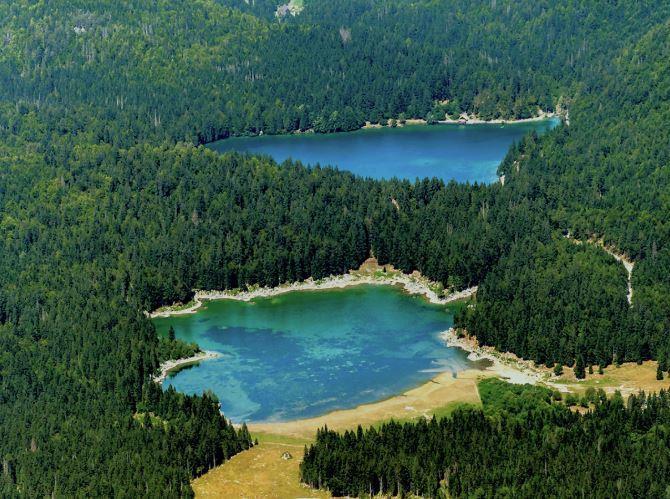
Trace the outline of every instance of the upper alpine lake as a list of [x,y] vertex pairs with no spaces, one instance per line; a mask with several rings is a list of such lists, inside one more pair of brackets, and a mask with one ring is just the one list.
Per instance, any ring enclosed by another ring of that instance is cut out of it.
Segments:
[[496,170],[512,144],[519,141],[525,134],[534,131],[539,134],[545,133],[561,123],[557,117],[544,120],[502,124],[443,124],[431,126],[411,125],[395,128],[370,128],[349,132],[329,134],[308,134],[230,138],[209,144],[212,149],[221,152],[234,151],[268,155],[280,163],[288,159],[299,160],[304,164],[325,166],[330,165],[365,177],[390,179],[394,177],[413,180],[417,178],[437,177],[447,181],[491,183],[497,180]]
[[458,304],[443,306],[430,304],[422,297],[408,295],[397,286],[361,285],[342,289],[292,292],[268,298],[258,298],[248,302],[217,300],[208,302],[195,314],[153,319],[159,334],[165,336],[172,325],[178,339],[198,343],[202,349],[219,352],[221,356],[175,373],[165,380],[164,387],[173,386],[182,393],[197,394],[209,389],[219,397],[223,413],[234,421],[279,421],[310,417],[383,399],[403,392],[434,377],[438,371],[461,371],[471,366],[464,351],[446,346],[438,334],[453,325],[453,310]]

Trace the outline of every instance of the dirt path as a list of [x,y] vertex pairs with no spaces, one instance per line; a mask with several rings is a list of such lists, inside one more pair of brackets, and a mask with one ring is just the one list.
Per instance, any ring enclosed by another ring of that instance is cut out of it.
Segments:
[[[627,258],[627,256],[619,252],[614,248],[610,246],[606,246],[602,238],[598,239],[593,238],[586,241],[586,243],[598,246],[622,264],[627,272],[627,302],[632,306],[633,291],[632,282],[632,274],[635,262]],[[576,244],[583,244],[584,242],[571,236],[570,231],[564,237]]]
[[612,256],[623,265],[628,274],[627,283],[628,290],[627,294],[627,298],[629,305],[632,305],[633,292],[632,283],[632,274],[634,266],[634,262],[630,260],[624,255],[617,253],[611,248],[606,247],[601,241],[600,245],[606,252]]

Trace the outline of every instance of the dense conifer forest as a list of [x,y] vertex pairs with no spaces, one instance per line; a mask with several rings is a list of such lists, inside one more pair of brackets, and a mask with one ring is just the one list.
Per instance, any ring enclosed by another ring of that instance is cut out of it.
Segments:
[[301,469],[302,478],[307,483],[329,489],[334,495],[359,497],[381,493],[392,496],[457,497],[638,497],[665,497],[670,463],[668,431],[670,412],[670,395],[663,391],[656,395],[633,395],[626,402],[619,396],[608,399],[603,392],[593,393],[588,404],[590,410],[583,415],[572,411],[561,402],[555,402],[550,390],[527,386],[523,388],[494,380],[494,385],[481,388],[483,409],[458,409],[449,417],[414,423],[387,422],[380,427],[339,434],[326,428],[318,432],[316,442],[306,450]]
[[205,142],[233,134],[279,133],[300,130],[335,131],[357,129],[367,120],[374,122],[397,117],[437,119],[464,111],[485,118],[529,117],[541,109],[554,110],[563,96],[566,104],[587,76],[602,73],[616,55],[654,25],[670,17],[670,6],[663,1],[615,2],[605,0],[574,2],[545,0],[533,2],[451,0],[447,1],[390,2],[386,0],[314,1],[298,16],[275,21],[269,2],[254,2],[253,6],[242,0],[159,0],[44,2],[21,0],[0,5],[3,35],[0,59],[0,99],[23,113],[38,113],[49,130],[61,135],[86,135],[93,141],[128,146],[142,140]]
[[[670,133],[665,125],[670,117],[670,78],[667,63],[670,57],[670,25],[666,23],[653,29],[635,45],[625,50],[615,61],[608,78],[601,82],[590,80],[589,87],[576,98],[570,112],[570,125],[541,140],[528,139],[513,150],[500,168],[506,176],[505,189],[515,190],[529,199],[540,198],[546,215],[558,238],[568,234],[577,239],[599,238],[634,260],[632,307],[625,307],[623,287],[616,288],[614,270],[597,278],[601,296],[592,296],[601,303],[597,306],[582,294],[589,287],[580,281],[579,262],[560,267],[558,258],[548,262],[537,261],[542,256],[528,244],[504,257],[497,269],[483,280],[479,303],[460,323],[485,343],[508,349],[539,362],[562,362],[571,365],[580,358],[587,363],[606,365],[611,363],[657,358],[665,371],[670,360],[670,306],[668,205],[670,150]],[[572,321],[571,314],[591,314],[596,310],[607,313],[600,318]],[[542,316],[543,328],[528,325]],[[550,289],[545,286],[555,286],[562,278],[563,287]],[[557,314],[545,308],[558,307],[561,311]],[[547,335],[555,326],[563,331]],[[523,315],[514,317],[514,310],[523,310]],[[599,264],[591,262],[588,267],[595,269]],[[569,250],[570,242],[559,245]],[[624,280],[619,269],[619,283]]]
[[[189,480],[251,445],[248,431],[231,427],[211,395],[193,397],[162,390],[151,381],[160,360],[192,350],[189,346],[160,342],[143,311],[190,298],[193,288],[231,288],[276,283],[345,272],[371,255],[408,272],[415,269],[453,289],[480,283],[478,300],[458,321],[481,341],[546,364],[581,365],[659,358],[664,370],[670,368],[670,255],[668,219],[670,7],[667,2],[559,1],[308,1],[302,14],[278,19],[270,2],[214,1],[15,1],[0,6],[0,496],[190,496]],[[559,495],[578,494],[592,486],[603,495],[661,495],[659,477],[667,475],[667,393],[656,397],[594,402],[592,413],[577,417],[559,404],[535,404],[521,414],[462,411],[450,419],[338,436],[324,430],[306,461],[302,476],[310,483],[353,494],[375,487],[434,494],[447,469],[452,495],[529,494],[528,486]],[[461,185],[432,179],[375,181],[340,171],[235,154],[218,155],[199,144],[230,135],[345,130],[395,117],[436,119],[465,111],[486,118],[524,117],[560,107],[569,110],[569,122],[541,138],[530,136],[513,148],[501,167],[505,185]],[[568,233],[579,239],[600,238],[635,260],[632,307],[626,301],[626,276],[619,263],[596,247],[565,240]],[[394,455],[392,476],[343,480],[342,458],[356,464],[371,453],[376,457],[356,469],[374,472],[383,455]],[[333,451],[348,442],[367,451],[353,456]],[[617,480],[628,458],[635,473]],[[575,471],[575,481],[562,480],[565,469]],[[465,452],[456,464],[450,445]],[[482,435],[494,442],[488,455]],[[520,469],[528,483],[514,481]],[[492,474],[476,476],[483,465]]]

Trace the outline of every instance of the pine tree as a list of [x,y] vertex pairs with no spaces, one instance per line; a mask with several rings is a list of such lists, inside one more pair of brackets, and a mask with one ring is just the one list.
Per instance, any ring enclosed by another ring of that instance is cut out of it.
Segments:
[[577,356],[574,372],[577,379],[584,379],[586,374],[585,371],[585,365],[584,360],[582,355],[581,354]]

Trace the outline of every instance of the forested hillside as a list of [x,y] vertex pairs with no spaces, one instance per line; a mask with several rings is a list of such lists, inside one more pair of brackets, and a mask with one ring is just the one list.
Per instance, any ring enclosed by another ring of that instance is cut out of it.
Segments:
[[[633,306],[626,311],[622,286],[616,289],[612,280],[598,279],[602,294],[592,305],[580,294],[587,288],[581,281],[584,265],[562,266],[558,258],[537,266],[537,258],[542,252],[515,258],[515,252],[504,258],[500,266],[483,280],[478,306],[460,321],[484,343],[511,350],[539,362],[572,364],[581,358],[590,365],[658,358],[665,370],[670,359],[670,279],[670,231],[668,226],[670,181],[670,133],[666,124],[670,118],[670,25],[666,23],[653,29],[634,46],[624,50],[605,79],[591,79],[584,91],[578,94],[571,109],[571,124],[541,140],[527,140],[511,153],[500,168],[506,176],[505,187],[528,199],[539,199],[557,234],[569,234],[578,239],[600,238],[637,262],[633,275]],[[604,313],[602,320],[575,320],[568,302],[573,302],[579,314]],[[563,274],[565,283],[551,293],[551,302],[546,299],[547,285],[555,286]],[[557,321],[566,321],[560,333],[550,333]],[[523,315],[514,314],[520,304]],[[524,245],[523,251],[531,251],[532,246]],[[537,341],[545,344],[538,352]],[[539,307],[530,305],[539,300]]]
[[374,428],[341,434],[325,429],[318,432],[316,443],[307,449],[301,468],[302,478],[307,483],[329,489],[337,496],[358,496],[381,493],[396,496],[411,494],[427,497],[576,497],[665,497],[670,464],[668,432],[670,412],[670,399],[667,392],[649,396],[631,396],[625,405],[620,395],[608,400],[602,392],[591,397],[590,411],[583,415],[573,412],[560,402],[553,402],[550,390],[527,386],[523,389],[497,381],[492,393],[482,389],[483,409],[459,409],[450,417],[402,424],[393,422]]
[[[92,495],[139,495],[148,489],[187,493],[187,480],[249,445],[248,437],[235,435],[217,411],[217,403],[153,390],[149,377],[154,373],[161,350],[153,328],[140,312],[189,297],[193,288],[232,288],[256,283],[271,284],[344,272],[374,253],[408,271],[419,268],[451,285],[464,286],[477,282],[496,261],[496,253],[505,250],[511,234],[499,227],[509,225],[504,212],[486,208],[501,188],[473,187],[434,180],[410,182],[365,180],[330,169],[310,169],[291,164],[277,165],[268,160],[231,154],[223,155],[190,145],[162,146],[138,145],[125,150],[109,145],[77,144],[72,150],[53,142],[44,154],[39,145],[26,143],[21,135],[12,137],[17,144],[3,146],[0,293],[2,360],[1,448],[6,470],[2,482],[8,494],[20,484],[24,491],[40,495],[70,495],[81,489]],[[151,412],[166,425],[152,424],[150,431],[131,416]],[[94,471],[114,467],[111,477]],[[75,459],[68,459],[70,449],[78,449]],[[205,403],[209,410],[193,409]]]
[[233,134],[279,133],[300,130],[332,131],[357,129],[365,122],[401,117],[443,118],[446,111],[453,115],[465,111],[486,118],[529,117],[540,108],[553,111],[563,95],[565,103],[586,76],[603,72],[620,50],[654,25],[670,16],[670,6],[663,1],[616,2],[616,8],[607,0],[576,2],[546,0],[535,2],[453,0],[446,2],[392,2],[377,0],[308,1],[303,13],[280,22],[267,14],[267,1],[252,7],[242,0],[174,0],[113,2],[109,0],[41,2],[22,0],[0,4],[2,47],[0,54],[0,98],[21,114],[38,113],[51,134],[87,136],[89,140],[127,146],[144,139],[205,142]]
[[[300,15],[279,20],[265,10],[269,3],[241,7],[228,1],[19,1],[0,3],[0,496],[189,496],[189,480],[252,444],[245,429],[236,430],[220,415],[216,399],[163,392],[150,380],[164,351],[143,311],[189,297],[193,288],[230,288],[323,276],[356,267],[371,254],[408,272],[416,269],[454,289],[480,283],[477,305],[459,320],[483,341],[544,363],[598,363],[659,357],[667,367],[670,253],[667,230],[668,92],[668,2],[554,1],[343,2],[309,1]],[[484,117],[525,117],[540,108],[555,110],[561,96],[570,109],[570,126],[562,126],[540,139],[531,136],[515,147],[502,166],[506,185],[446,185],[439,180],[373,181],[337,171],[232,154],[219,156],[197,144],[232,134],[343,130],[398,116],[433,118],[465,111]],[[634,437],[665,432],[665,400],[659,397],[657,414],[642,408],[626,412],[614,402],[581,419],[560,409],[541,423],[559,451],[551,463],[563,467],[574,443],[591,457],[610,433],[598,414],[625,422],[632,435],[619,448],[638,457],[639,491],[655,492],[647,478],[666,471]],[[633,307],[626,304],[624,271],[600,250],[564,241],[567,231],[579,238],[602,237],[636,260]],[[541,430],[508,449],[509,431],[474,413],[463,413],[458,428],[474,439],[482,427],[498,439],[503,458],[535,446]],[[622,463],[608,456],[606,461],[583,460],[598,478]],[[430,438],[444,438],[448,422],[431,423]],[[477,466],[481,445],[460,466]],[[467,494],[471,485],[453,483],[452,494]],[[406,429],[416,443],[427,428]],[[574,441],[585,427],[594,441]],[[536,459],[525,469],[539,481]],[[503,485],[493,477],[484,491]],[[669,449],[659,436],[656,453]],[[567,483],[565,494],[581,490]]]
[[649,357],[650,351],[638,352],[640,337],[629,335],[627,326],[626,273],[622,265],[599,248],[585,245],[577,245],[567,240],[552,241],[545,245],[525,240],[515,246],[484,279],[478,291],[477,307],[464,310],[468,332],[477,336],[481,343],[494,346],[502,351],[510,351],[550,367],[557,363],[563,365],[576,365],[576,374],[583,378],[586,365],[599,364],[604,367],[610,364],[613,358],[635,360]]

